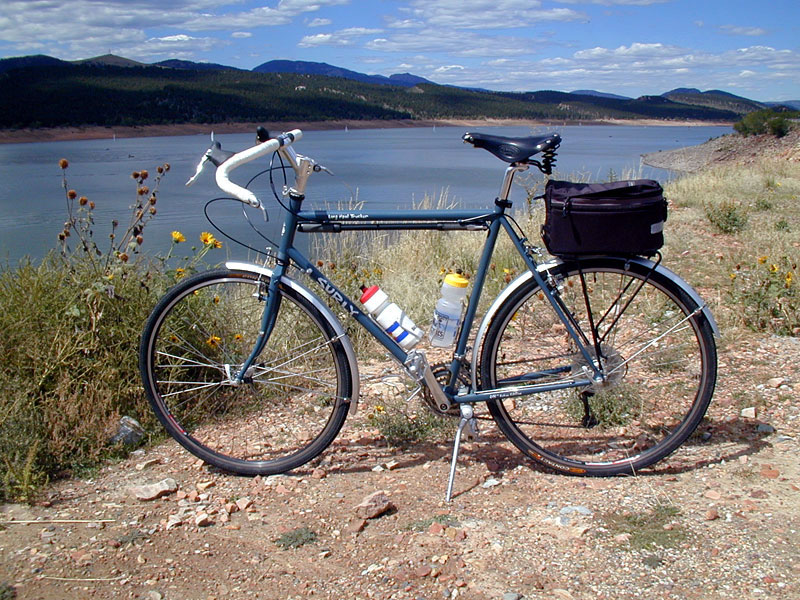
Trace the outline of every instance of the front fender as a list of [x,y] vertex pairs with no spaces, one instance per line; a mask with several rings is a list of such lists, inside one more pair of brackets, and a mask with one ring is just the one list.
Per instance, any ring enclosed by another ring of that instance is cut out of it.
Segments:
[[[341,323],[328,306],[317,297],[314,293],[297,281],[287,276],[281,277],[281,283],[297,292],[312,304],[323,316],[335,333],[341,343],[346,355],[352,382],[353,397],[348,412],[354,415],[357,411],[360,388],[360,382],[358,366],[356,356],[350,340]],[[230,261],[225,263],[227,269],[249,272],[272,278],[274,273],[270,268],[250,263]]]
[[[473,348],[471,363],[472,389],[477,391],[477,378],[479,354],[486,331],[498,310],[511,294],[533,277],[532,271],[525,271],[508,285],[494,301],[485,314],[478,329]],[[708,321],[715,336],[719,336],[718,326],[706,303],[692,287],[685,280],[669,269],[659,263],[654,270],[679,286],[702,308],[702,312]],[[648,269],[652,269],[655,263],[648,259],[641,257],[607,257],[611,259],[615,258],[622,262],[631,263],[636,263]],[[537,272],[543,273],[564,263],[562,259],[554,259],[537,265]]]

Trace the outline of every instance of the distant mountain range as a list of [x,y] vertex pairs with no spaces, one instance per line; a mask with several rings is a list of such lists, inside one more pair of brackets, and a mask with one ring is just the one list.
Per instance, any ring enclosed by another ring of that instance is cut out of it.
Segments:
[[[591,90],[516,92],[497,92],[441,85],[412,74],[370,75],[319,62],[272,60],[247,71],[224,65],[171,59],[150,65],[110,54],[78,61],[66,61],[42,55],[0,59],[0,128],[197,122],[208,123],[228,121],[310,121],[340,119],[401,119],[510,118],[567,120],[632,119],[687,119],[734,122],[747,113],[768,105],[718,90],[702,91],[692,88],[678,88],[657,96],[628,97]],[[800,108],[800,100],[775,104]]]
[[380,75],[369,75],[330,65],[326,63],[283,60],[273,60],[255,67],[252,71],[258,73],[290,73],[310,75],[318,75],[343,78],[364,83],[396,85],[407,87],[412,87],[419,84],[428,83],[434,83],[426,79],[408,73],[400,74],[394,74],[388,77]]

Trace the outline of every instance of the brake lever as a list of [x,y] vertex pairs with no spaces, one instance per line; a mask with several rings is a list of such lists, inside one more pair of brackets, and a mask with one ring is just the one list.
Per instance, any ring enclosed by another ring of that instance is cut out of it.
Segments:
[[195,183],[195,182],[203,171],[206,165],[210,160],[210,148],[203,156],[196,168],[196,173],[184,184],[188,187]]

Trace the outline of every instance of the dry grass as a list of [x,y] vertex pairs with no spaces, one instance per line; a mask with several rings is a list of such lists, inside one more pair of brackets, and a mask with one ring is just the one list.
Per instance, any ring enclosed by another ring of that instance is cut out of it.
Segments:
[[[723,165],[681,178],[665,187],[672,207],[666,229],[667,245],[664,252],[666,264],[698,288],[710,303],[718,320],[727,329],[745,326],[756,330],[797,335],[796,327],[800,326],[797,269],[800,258],[800,163],[781,159],[770,159],[745,166],[734,164]],[[734,220],[733,212],[747,223],[724,232],[708,215],[721,215],[720,219]]]

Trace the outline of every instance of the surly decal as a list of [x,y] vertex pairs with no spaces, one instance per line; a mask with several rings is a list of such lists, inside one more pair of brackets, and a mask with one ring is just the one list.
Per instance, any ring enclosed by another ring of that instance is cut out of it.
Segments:
[[350,316],[353,317],[358,314],[359,310],[352,304],[346,300],[341,293],[337,291],[335,287],[326,279],[322,276],[318,276],[317,281],[324,291],[328,295],[335,301],[341,305],[343,309],[349,312]]

